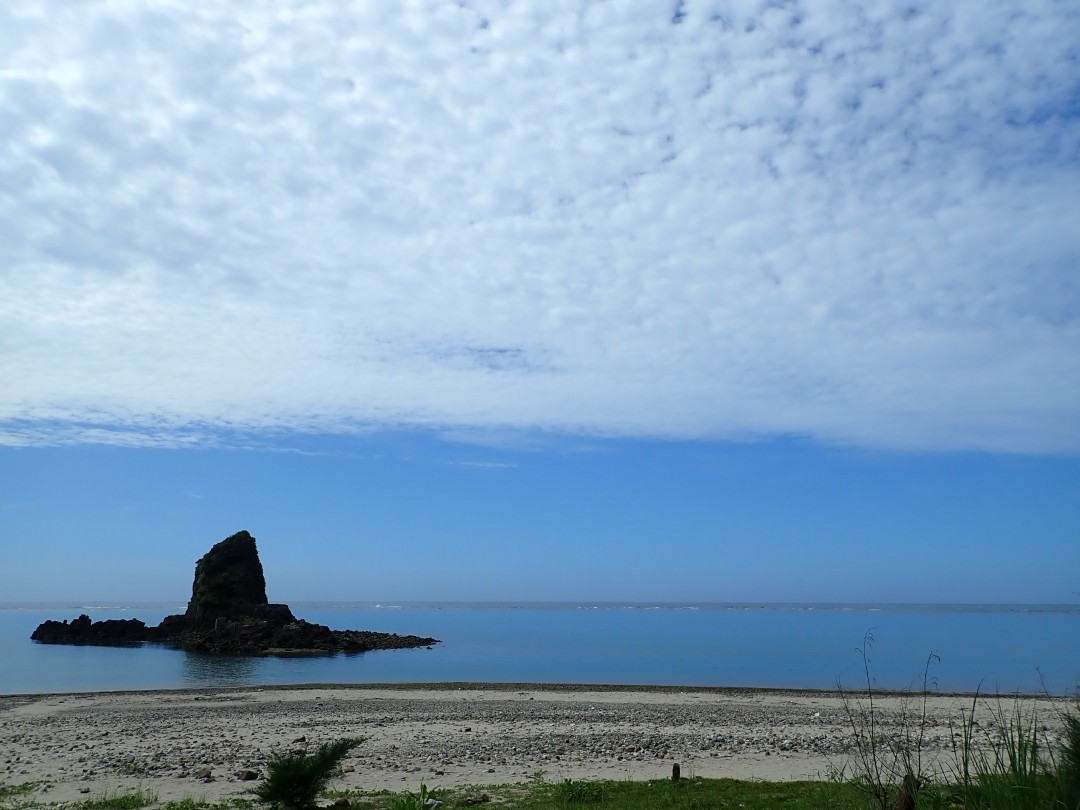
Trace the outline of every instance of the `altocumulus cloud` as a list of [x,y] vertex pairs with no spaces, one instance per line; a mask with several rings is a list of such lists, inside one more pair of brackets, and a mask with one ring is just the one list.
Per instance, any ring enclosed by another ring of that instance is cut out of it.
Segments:
[[219,431],[349,431],[408,424],[451,432],[538,430],[574,434],[718,439],[778,435],[877,447],[1080,453],[1080,227],[1080,15],[1075,4],[1018,0],[977,2],[534,2],[58,2],[29,0],[0,6],[0,437],[8,445],[83,442],[177,445],[206,443]]

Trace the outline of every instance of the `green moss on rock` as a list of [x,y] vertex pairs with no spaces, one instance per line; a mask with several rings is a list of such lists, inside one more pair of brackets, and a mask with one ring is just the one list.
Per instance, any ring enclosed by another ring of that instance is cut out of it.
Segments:
[[252,615],[258,607],[268,604],[263,568],[259,559],[255,539],[246,531],[241,531],[216,544],[197,562],[191,599],[186,612],[188,619],[205,622],[221,617],[233,618]]

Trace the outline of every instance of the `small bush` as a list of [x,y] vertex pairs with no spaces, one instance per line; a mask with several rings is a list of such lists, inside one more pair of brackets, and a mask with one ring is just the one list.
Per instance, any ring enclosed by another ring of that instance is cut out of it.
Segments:
[[312,810],[319,795],[325,790],[331,779],[339,773],[339,765],[343,758],[364,740],[360,738],[344,738],[339,740],[322,744],[313,755],[305,752],[275,755],[269,763],[267,779],[253,791],[259,799],[273,807],[278,807],[284,810]]

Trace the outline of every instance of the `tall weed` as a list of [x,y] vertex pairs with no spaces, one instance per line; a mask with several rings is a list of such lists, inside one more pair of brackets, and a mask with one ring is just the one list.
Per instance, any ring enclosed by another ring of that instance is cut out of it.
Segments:
[[1061,715],[1066,736],[1063,744],[1056,749],[1052,741],[1041,733],[1037,710],[1034,706],[1025,707],[1017,696],[1009,709],[1000,700],[988,710],[989,720],[985,727],[975,717],[981,698],[976,694],[968,711],[962,713],[960,729],[954,749],[953,771],[945,777],[955,785],[953,792],[954,804],[967,810],[1080,810],[1080,717],[1070,712]]
[[866,689],[859,694],[849,693],[838,684],[844,710],[853,735],[854,750],[852,766],[853,784],[863,792],[876,810],[913,810],[917,805],[918,793],[928,779],[924,769],[923,754],[928,722],[927,704],[932,682],[930,668],[939,659],[935,652],[930,653],[924,667],[920,700],[904,699],[893,730],[886,730],[872,675],[870,654],[874,641],[873,632],[868,630],[856,651],[861,657]]
[[1080,697],[1078,697],[1073,711],[1066,712],[1063,716],[1064,732],[1064,740],[1059,755],[1057,774],[1057,788],[1064,810],[1080,810]]

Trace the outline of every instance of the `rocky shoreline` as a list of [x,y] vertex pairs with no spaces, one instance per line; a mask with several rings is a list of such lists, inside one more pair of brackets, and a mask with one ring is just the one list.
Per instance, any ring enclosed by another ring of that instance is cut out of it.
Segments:
[[40,624],[30,636],[33,641],[49,644],[116,646],[131,646],[155,642],[191,652],[227,655],[321,655],[429,647],[440,642],[434,638],[368,631],[336,630],[296,618],[287,605],[268,603],[264,575],[255,540],[247,531],[241,531],[214,545],[209,552],[197,561],[191,598],[186,613],[168,616],[158,626],[149,626],[139,619],[114,619],[95,622],[85,613],[70,622],[50,620]]
[[83,614],[71,622],[50,620],[38,625],[31,637],[33,641],[49,644],[112,646],[132,646],[144,643],[156,643],[192,652],[208,654],[262,656],[332,655],[338,653],[354,654],[378,650],[409,649],[431,646],[440,642],[434,638],[369,631],[333,630],[326,626],[295,619],[281,623],[251,619],[225,621],[214,627],[184,627],[174,630],[164,623],[154,628],[137,619],[92,622],[89,616]]
[[[430,786],[502,784],[535,779],[639,779],[668,777],[677,762],[685,775],[773,780],[822,778],[847,762],[853,738],[840,697],[833,693],[738,690],[650,689],[503,685],[305,687],[0,697],[0,736],[7,761],[0,761],[0,781],[10,784],[42,781],[43,799],[66,802],[90,794],[148,789],[164,800],[195,796],[214,801],[247,794],[273,752],[309,747],[344,736],[362,736],[366,741],[350,755],[337,788],[360,790],[414,790],[422,780]],[[933,696],[928,705],[927,756],[949,757],[954,724],[972,699],[967,696]],[[895,723],[905,697],[883,695],[878,702],[885,730]],[[1053,706],[1041,705],[1038,714],[1054,726]]]

